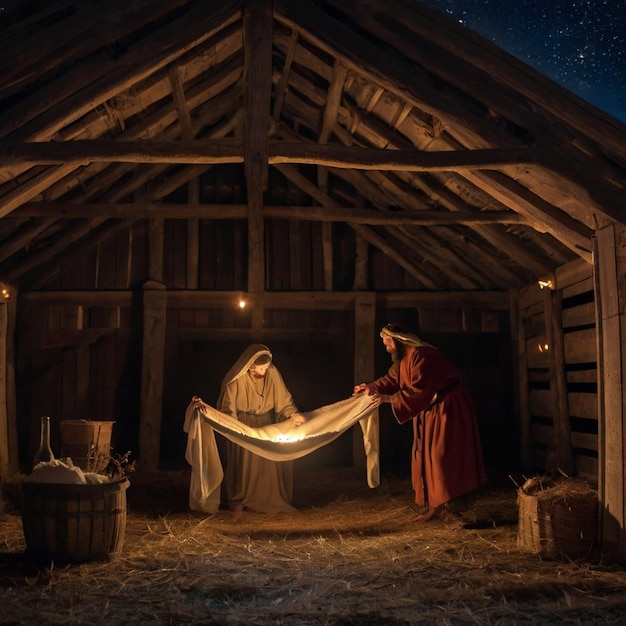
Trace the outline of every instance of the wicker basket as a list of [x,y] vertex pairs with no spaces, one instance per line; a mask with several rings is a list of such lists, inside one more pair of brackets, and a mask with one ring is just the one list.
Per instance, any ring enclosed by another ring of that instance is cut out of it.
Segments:
[[114,421],[96,421],[81,419],[62,420],[60,425],[61,433],[61,457],[70,457],[75,465],[86,471],[101,473],[106,467],[110,458],[112,432]]
[[130,483],[127,478],[112,483],[94,484],[58,484],[27,482],[22,483],[22,520],[28,555],[38,560],[53,560],[77,562],[92,560],[112,560],[119,555],[123,547],[126,524],[126,491]]
[[529,485],[530,481],[518,490],[519,515],[517,541],[518,548],[523,551],[532,552],[549,559],[570,561],[584,559],[590,557],[596,545],[598,526],[598,506],[597,493],[582,481],[569,479],[549,484],[538,490],[534,489],[536,482]]

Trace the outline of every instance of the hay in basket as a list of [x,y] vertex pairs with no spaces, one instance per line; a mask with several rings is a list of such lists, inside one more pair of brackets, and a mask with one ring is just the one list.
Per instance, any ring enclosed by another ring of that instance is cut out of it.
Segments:
[[519,513],[517,543],[519,550],[532,552],[549,559],[570,561],[589,558],[597,544],[598,520],[598,505],[597,492],[583,480],[567,478],[555,481],[549,478],[530,478],[518,490],[518,499]]

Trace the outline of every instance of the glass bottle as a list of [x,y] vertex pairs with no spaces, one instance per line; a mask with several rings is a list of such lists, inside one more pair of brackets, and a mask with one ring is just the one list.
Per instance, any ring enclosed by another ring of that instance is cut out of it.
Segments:
[[40,462],[48,462],[55,459],[54,455],[50,446],[50,418],[44,415],[41,419],[41,425],[40,444],[33,460],[33,468]]

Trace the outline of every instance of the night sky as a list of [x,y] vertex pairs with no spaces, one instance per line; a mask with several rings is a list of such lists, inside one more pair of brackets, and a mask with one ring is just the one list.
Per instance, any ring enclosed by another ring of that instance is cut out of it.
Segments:
[[[626,123],[626,0],[419,0],[424,4],[450,14],[467,27],[488,38],[501,47],[602,110]],[[9,12],[18,6],[26,4],[29,0],[0,0],[0,16]]]
[[420,0],[423,4],[450,14],[467,27],[475,31],[600,109],[626,123],[626,0]]

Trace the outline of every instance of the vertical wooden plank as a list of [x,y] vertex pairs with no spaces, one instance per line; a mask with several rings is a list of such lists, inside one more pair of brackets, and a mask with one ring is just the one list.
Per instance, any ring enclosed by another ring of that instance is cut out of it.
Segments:
[[296,48],[298,41],[298,32],[294,29],[291,33],[290,40],[281,77],[275,92],[273,115],[273,119],[277,122],[280,118],[281,110],[287,90],[288,81],[291,68],[295,54]]
[[[172,88],[172,92],[181,128],[181,137],[185,140],[194,140],[192,121],[185,95],[184,88],[178,65],[174,65],[169,69],[168,74]],[[187,255],[185,284],[187,289],[197,289],[199,272],[198,266],[199,254],[199,219],[188,219],[187,224]],[[199,178],[195,177],[188,182],[188,203],[192,205],[199,205]]]
[[7,350],[9,343],[9,306],[5,298],[0,297],[0,483],[4,482],[10,477],[11,469],[11,452],[9,442],[9,416],[7,408]]
[[85,346],[78,349],[76,357],[76,418],[89,418],[90,375],[90,346]]
[[271,116],[272,62],[273,12],[273,0],[246,0],[244,24],[244,49],[246,80],[246,113],[245,170],[248,183],[254,180],[254,186],[264,190],[267,186],[269,135]]
[[[186,289],[199,289],[199,260],[200,256],[199,235],[199,219],[191,219],[187,221],[187,268]],[[197,178],[189,182],[189,203],[199,203],[199,181]]]
[[164,239],[164,219],[149,219],[148,248],[148,275],[150,280],[158,282],[163,282],[163,261]]
[[163,285],[150,281],[144,285],[143,345],[142,358],[140,423],[139,434],[139,450],[138,457],[143,468],[149,471],[157,471],[160,453],[160,438],[162,415],[163,383],[166,323],[167,293]]
[[571,434],[569,420],[567,385],[565,377],[565,364],[563,346],[562,315],[561,292],[545,288],[542,292],[543,296],[546,337],[549,348],[549,354],[551,411],[553,420],[553,430],[556,467],[548,467],[549,471],[558,469],[570,476],[574,476],[575,470],[573,451],[571,445]]
[[249,246],[248,269],[248,290],[254,293],[260,292],[264,289],[265,267],[262,208],[263,204],[263,192],[267,185],[267,181],[271,96],[273,5],[272,0],[247,0],[244,22],[244,48],[246,75],[246,99],[245,150],[244,148],[246,182],[248,193],[248,232]]
[[290,220],[288,224],[289,234],[289,265],[290,277],[289,282],[291,290],[300,290],[303,288],[301,255],[303,254],[303,250],[300,233],[300,221]]
[[17,364],[16,343],[15,339],[16,335],[18,295],[18,289],[12,286],[4,285],[0,294],[5,301],[8,314],[6,335],[7,339],[5,358],[5,381],[4,390],[6,409],[6,415],[8,435],[8,456],[9,476],[15,474],[19,468],[19,455],[16,374]]
[[[333,67],[332,75],[323,114],[322,126],[318,140],[319,144],[326,144],[331,134],[336,121],[341,100],[345,81],[347,76],[347,68],[337,61]],[[332,291],[333,287],[333,248],[332,244],[333,232],[333,222],[322,222],[322,239],[324,266],[324,280],[325,290]],[[322,190],[327,194],[328,188],[328,170],[323,167],[318,167],[318,181]]]
[[531,434],[530,429],[530,409],[529,394],[528,361],[525,315],[523,310],[519,310],[517,329],[512,329],[512,331],[517,331],[517,345],[519,381],[519,413],[520,459],[523,468],[528,469],[533,467]]
[[[376,331],[375,326],[376,304],[376,294],[372,292],[361,292],[356,295],[354,315],[355,319],[354,356],[354,384],[373,380],[375,368],[374,360]],[[366,457],[363,444],[363,436],[366,431],[376,447],[376,455],[378,454],[379,438],[379,413],[377,409],[373,414],[361,421],[361,428],[353,428],[353,466],[361,468],[366,466]],[[371,486],[379,484],[380,477],[378,464],[375,468],[367,463],[368,482]]]
[[[328,222],[321,222],[323,273],[324,289],[331,292],[333,288],[333,247],[332,243],[333,231],[332,223]],[[318,187],[326,194],[328,187],[328,170],[323,167],[317,167]]]
[[[520,368],[521,364],[519,351],[520,347],[519,335],[520,329],[520,317],[518,291],[513,289],[509,291],[509,330],[511,357],[511,364],[513,380],[520,381],[520,385],[512,385],[513,400],[514,422],[519,430],[521,422],[521,392],[520,388],[521,382],[520,378],[522,374]],[[526,381],[526,389],[528,388],[527,375],[527,371],[525,371]],[[521,440],[518,432],[518,441],[522,441]],[[521,459],[521,450],[518,450]]]
[[599,337],[598,353],[599,443],[599,492],[602,520],[602,543],[605,551],[612,554],[622,562],[626,562],[626,519],[624,487],[626,479],[624,412],[624,399],[625,370],[623,364],[625,356],[626,317],[624,311],[626,304],[624,277],[626,273],[626,231],[622,225],[610,225],[596,231],[594,258],[594,277]]
[[[355,232],[356,248],[354,275],[354,282],[353,289],[356,291],[362,291],[368,289],[368,243],[360,234]],[[365,208],[365,204],[364,197],[360,194],[356,195],[355,208]]]

